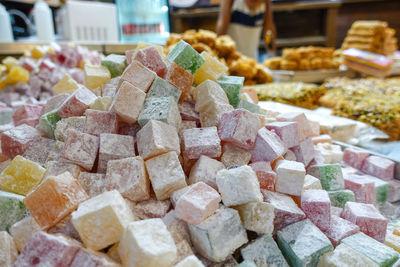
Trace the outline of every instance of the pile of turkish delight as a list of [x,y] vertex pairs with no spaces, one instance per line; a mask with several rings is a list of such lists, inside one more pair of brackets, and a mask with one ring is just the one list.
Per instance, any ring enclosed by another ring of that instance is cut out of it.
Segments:
[[327,135],[320,135],[318,123],[308,120],[303,113],[285,113],[272,115],[259,107],[254,96],[242,94],[244,78],[225,75],[226,69],[219,61],[204,52],[200,55],[187,43],[180,41],[165,58],[161,47],[141,44],[136,50],[127,51],[125,55],[109,55],[98,64],[86,64],[83,68],[83,85],[67,73],[51,88],[54,94],[45,104],[25,103],[12,112],[13,128],[1,133],[0,178],[0,266],[175,266],[179,267],[222,266],[392,266],[399,260],[400,244],[400,227],[395,223],[390,227],[389,221],[379,210],[400,199],[400,181],[395,180],[395,162],[360,150],[350,149],[341,150]]

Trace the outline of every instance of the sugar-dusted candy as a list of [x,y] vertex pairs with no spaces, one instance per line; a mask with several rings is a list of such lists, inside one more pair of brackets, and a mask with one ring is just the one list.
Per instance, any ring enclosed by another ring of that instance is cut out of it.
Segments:
[[83,132],[85,124],[86,119],[83,115],[78,117],[73,117],[65,118],[61,120],[56,123],[56,127],[54,131],[54,135],[56,140],[64,142],[67,138],[68,129],[74,129],[78,131]]
[[239,103],[237,106],[237,108],[245,109],[253,113],[258,114],[263,114],[263,112],[260,106],[244,99],[242,98],[240,98]]
[[297,146],[292,147],[291,149],[294,153],[296,157],[296,161],[301,162],[307,167],[314,157],[314,146],[310,137],[308,137],[299,143],[299,145]]
[[230,112],[224,113],[221,117],[220,122],[218,128],[218,133],[221,140],[232,144],[240,148],[248,150],[254,146],[259,128],[260,128],[260,122],[257,116],[246,110],[242,109],[237,109]]
[[54,235],[41,231],[40,231],[33,234],[19,255],[13,266],[70,266],[70,265],[79,249],[81,248],[80,243],[63,235]]
[[5,267],[11,267],[15,261],[18,255],[18,252],[15,245],[13,238],[10,234],[5,231],[0,231],[0,252],[1,250],[0,257],[0,266]]
[[181,119],[178,107],[173,97],[169,96],[170,97],[148,98],[145,102],[143,108],[140,113],[138,120],[139,124],[143,127],[151,120],[158,120],[166,123],[173,126],[178,130],[180,129]]
[[99,152],[97,172],[105,173],[107,168],[107,164],[110,160],[114,160],[126,158],[135,156],[134,141],[133,137],[131,136],[120,135],[118,134],[101,133],[99,141]]
[[283,113],[279,115],[276,117],[277,121],[288,121],[297,122],[298,124],[298,136],[299,142],[300,142],[304,140],[309,136],[311,135],[311,131],[309,123],[304,113],[296,112],[292,112],[288,113]]
[[12,236],[14,240],[15,245],[18,251],[22,251],[22,250],[26,243],[33,234],[34,233],[40,231],[40,227],[36,222],[32,216],[27,216],[17,222],[10,227],[9,231]]
[[13,122],[12,115],[14,114],[14,110],[11,108],[7,108],[5,107],[0,109],[0,125],[5,125],[10,123]]
[[382,179],[385,180],[389,180],[394,178],[395,163],[392,160],[381,157],[371,155],[364,160],[361,170],[366,173]]
[[324,190],[318,190],[310,189],[302,192],[301,197],[301,208],[309,219],[322,231],[328,231],[331,225],[331,215],[330,210],[331,204],[330,199],[328,193]]
[[306,218],[306,216],[304,213],[297,205],[291,197],[283,194],[266,190],[261,190],[264,197],[265,202],[270,203],[275,208],[274,229],[276,231],[286,226],[291,224],[302,220]]
[[236,168],[220,170],[217,174],[216,179],[218,190],[222,196],[222,200],[225,206],[232,206],[244,204],[254,201],[262,201],[262,195],[260,191],[260,187],[259,182],[255,173],[250,166],[241,166]]
[[241,148],[235,146],[229,143],[225,143],[224,145],[223,143],[222,150],[221,161],[227,168],[231,166],[239,166],[246,165],[250,162],[251,158],[251,153]]
[[196,122],[196,124],[200,125],[200,115],[196,112],[195,108],[195,104],[193,101],[185,100],[178,104],[178,107],[183,121],[192,121]]
[[58,107],[69,97],[69,94],[65,93],[61,93],[63,94],[56,95],[48,99],[46,103],[45,103],[41,112],[41,114],[45,114],[46,113],[54,110],[59,108]]
[[326,134],[323,134],[318,136],[312,137],[312,142],[313,140],[314,145],[316,145],[320,143],[332,143],[332,137],[330,135]]
[[180,141],[175,127],[167,124],[163,122],[156,120],[150,120],[144,127],[137,132],[137,146],[139,155],[145,160],[150,158],[156,156],[172,151],[174,151],[178,154],[180,154]]
[[396,179],[392,179],[387,181],[388,184],[387,199],[390,202],[396,202],[400,200],[400,181]]
[[239,247],[248,242],[248,241],[245,229],[242,224],[238,213],[236,210],[224,207],[222,207],[217,210],[215,214],[210,217],[203,222],[197,225],[188,224],[192,242],[200,255],[214,262],[219,262],[223,261]]
[[114,261],[104,253],[96,252],[88,249],[82,248],[80,249],[79,249],[71,263],[70,267],[92,266],[116,267],[120,267],[120,264],[119,264]]
[[219,161],[203,155],[202,154],[191,169],[188,179],[188,184],[194,184],[198,182],[203,182],[207,184],[215,189],[217,189],[216,178],[216,176],[219,170],[221,170],[225,168],[223,164]]
[[2,191],[0,191],[0,231],[4,231],[4,230],[8,231],[11,226],[23,218],[26,212],[26,208],[23,202],[24,197],[20,195],[15,194]]
[[45,169],[37,163],[24,158],[24,157],[17,155],[11,162],[0,174],[0,189],[6,191],[11,192],[22,195],[26,195],[41,182],[44,176]]
[[54,85],[52,89],[54,93],[58,95],[61,94],[68,93],[66,94],[71,94],[76,90],[79,88],[79,84],[68,74],[65,74],[61,80],[60,80]]
[[204,51],[200,54],[205,60],[205,61],[201,66],[194,74],[194,81],[197,85],[207,80],[211,80],[215,81],[217,80],[228,71],[228,68],[222,63],[205,51]]
[[88,109],[90,104],[96,100],[96,96],[93,92],[86,88],[82,86],[81,87],[72,93],[64,102],[59,108],[58,111],[58,115],[62,118],[66,118],[74,116],[82,116],[86,110],[87,109]]
[[175,209],[177,203],[181,196],[185,194],[190,188],[191,190],[192,185],[189,185],[173,192],[170,198],[171,203]]
[[353,202],[347,202],[342,213],[341,217],[359,226],[361,231],[380,242],[384,243],[386,232],[388,222],[386,218],[382,216],[380,212],[372,204],[368,204]]
[[84,85],[89,89],[95,89],[99,87],[111,79],[111,75],[109,70],[107,67],[103,66],[85,64],[84,69]]
[[265,128],[262,128],[258,130],[256,141],[254,148],[250,151],[252,155],[252,162],[259,161],[268,161],[270,162],[281,156],[286,152],[286,148],[280,139],[278,135],[277,135],[272,131],[270,131]]
[[333,190],[339,190],[344,189],[344,180],[341,168],[342,167],[338,164],[318,164],[320,165],[315,165],[311,166],[310,173],[312,175],[320,179],[323,189],[328,191]]
[[265,126],[268,130],[273,131],[278,135],[287,148],[291,148],[299,145],[298,130],[298,126],[297,122],[283,121],[277,121],[265,125]]
[[89,107],[90,109],[104,111],[109,111],[112,103],[113,102],[113,98],[109,96],[105,96],[101,97],[98,97]]
[[131,207],[134,214],[139,220],[154,218],[161,218],[165,216],[171,209],[172,208],[170,200],[159,201],[153,198],[150,198],[150,199],[138,202],[134,205]]
[[196,101],[195,106],[195,110],[200,113],[205,111],[209,108],[210,104],[210,102],[212,102],[220,104],[229,104],[229,101],[226,95],[226,94],[219,84],[215,82],[210,80],[206,80],[206,81],[197,86],[195,90],[194,91],[194,97]]
[[334,215],[340,217],[343,210],[343,208],[333,206],[332,204],[331,206],[331,215]]
[[73,129],[69,129],[67,134],[67,138],[65,142],[65,146],[61,154],[61,157],[86,169],[87,170],[92,170],[96,157],[98,153],[99,145],[99,137],[77,131]]
[[125,81],[126,81],[130,83],[134,86],[146,93],[149,89],[152,83],[156,76],[156,73],[155,73],[144,66],[143,64],[136,60],[132,60],[134,61],[129,65],[127,67],[124,71],[120,78],[119,85],[120,85]]
[[179,66],[178,64],[172,63],[169,67],[165,78],[167,82],[168,82],[180,90],[181,92],[180,100],[182,100],[186,98],[190,95],[191,88],[193,81],[193,75],[188,71]]
[[260,189],[264,189],[272,191],[275,191],[276,173],[272,170],[270,162],[260,161],[258,162],[254,162],[249,165],[253,170],[256,174],[260,184]]
[[[364,175],[363,177],[373,182],[374,182],[375,187],[376,201],[378,203],[385,203],[388,197],[389,184],[387,183],[390,181],[385,181],[376,177],[368,175]],[[395,180],[389,180],[393,182]]]
[[311,175],[307,174],[306,173],[304,180],[303,190],[316,189],[322,189],[322,187],[321,183],[319,179]]
[[258,238],[240,250],[242,256],[245,261],[251,262],[255,263],[254,266],[272,266],[289,267],[281,251],[273,238],[269,233]]
[[351,222],[347,220],[343,219],[338,216],[332,214],[330,219],[331,223],[329,229],[324,231],[324,232],[329,239],[332,243],[335,248],[339,244],[341,240],[351,235],[358,233],[361,230],[358,226]]
[[240,97],[243,86],[244,81],[244,77],[234,76],[222,76],[221,78],[217,80],[217,83],[222,87],[226,94],[229,100],[229,102],[233,107],[237,107],[241,98]]
[[107,172],[105,178],[105,189],[108,190],[116,189],[125,197],[133,201],[141,201],[146,200],[150,198],[150,183],[145,167],[143,159],[140,157],[131,157],[123,159],[113,160],[108,161],[107,168]]
[[51,160],[53,161],[48,161],[46,164],[46,171],[44,175],[44,179],[50,176],[56,176],[61,174],[67,171],[74,177],[77,178],[83,169],[79,166],[75,164],[63,161],[55,161]]
[[111,105],[110,110],[111,111],[117,114],[120,119],[125,122],[130,124],[134,124],[138,119],[139,115],[144,103],[146,95],[142,90],[133,85],[128,82],[124,81],[121,85]]
[[166,76],[167,70],[167,65],[164,61],[163,57],[160,53],[157,48],[153,46],[151,46],[141,49],[137,49],[134,59],[142,63],[144,66],[153,71],[160,77],[162,78]]
[[2,133],[1,134],[1,150],[3,155],[11,159],[18,155],[22,155],[28,148],[30,144],[34,139],[40,135],[39,131],[32,127],[25,124],[23,124]]
[[55,143],[55,140],[50,139],[43,137],[37,137],[31,144],[28,149],[27,149],[23,155],[23,157],[27,159],[35,162],[40,164],[41,166],[45,166],[46,163],[50,152],[52,148]]
[[119,254],[121,258],[123,266],[138,266],[136,267],[147,266],[151,267],[160,266],[171,266],[174,262],[177,256],[177,250],[173,239],[167,228],[161,219],[155,218],[157,219],[151,219],[134,222],[128,224],[122,236],[118,249]]
[[95,250],[100,250],[119,241],[126,226],[135,219],[127,203],[118,191],[112,190],[103,193],[95,197],[89,199],[81,203],[76,211],[72,213],[72,222],[86,247]]
[[183,171],[176,152],[171,150],[170,152],[154,157],[145,161],[146,166],[152,186],[158,200],[164,200],[169,198],[173,192],[177,190],[186,186],[186,182],[185,175]]
[[392,248],[398,252],[400,253],[400,236],[392,234],[393,233],[388,233],[386,236],[384,244]]
[[[106,83],[101,86],[102,96],[105,97],[114,97],[117,91],[117,87],[119,87],[119,82],[120,84],[121,77],[116,77],[114,78],[113,78]],[[122,82],[121,83],[122,85]]]
[[221,154],[221,141],[218,135],[217,128],[215,127],[207,127],[205,128],[197,128],[187,129],[182,132],[183,154],[190,159],[196,159],[203,155],[213,158],[218,158]]
[[293,161],[282,160],[277,163],[275,170],[277,174],[276,185],[276,191],[279,192],[296,196],[300,196],[303,190],[305,176],[306,172],[303,164],[299,162]]
[[250,203],[240,205],[232,207],[238,211],[242,221],[245,229],[259,233],[266,234],[272,234],[274,230],[274,223],[275,211],[274,206],[269,203],[263,202],[248,202]]
[[117,118],[116,114],[111,112],[88,109],[85,114],[86,114],[86,118],[83,132],[86,133],[93,135],[98,136],[103,133],[108,133],[113,134],[117,133]]
[[43,106],[42,105],[32,104],[24,104],[15,110],[15,111],[12,116],[14,123],[15,127],[22,124],[26,124],[30,126],[35,127],[38,123],[41,112],[43,108]]
[[283,254],[290,265],[295,266],[317,266],[319,260],[324,254],[333,250],[333,246],[327,237],[308,219],[300,221],[285,227],[277,232],[278,244],[281,249]]
[[354,192],[350,190],[344,189],[345,190],[340,190],[328,191],[329,197],[331,201],[331,205],[337,207],[344,208],[345,205],[348,201],[355,202],[356,200]]
[[196,72],[201,66],[205,61],[205,59],[195,50],[187,43],[182,40],[177,43],[177,45],[168,53],[167,58],[167,60],[172,63],[173,62],[175,63],[192,74],[196,73]]
[[339,145],[335,145],[328,143],[320,143],[316,145],[315,146],[315,152],[319,152],[322,156],[323,158],[323,162],[327,164],[339,163],[342,162],[343,157],[343,153],[340,146]]
[[362,150],[358,150],[351,148],[345,148],[343,152],[343,160],[346,164],[359,170],[361,169],[365,159],[369,157],[370,153],[367,152]]
[[54,111],[51,111],[42,115],[39,120],[39,124],[37,128],[43,132],[44,132],[47,137],[50,138],[54,139],[54,130],[55,132],[57,122],[61,120],[61,118],[58,114],[57,110],[52,110]]
[[361,232],[350,236],[342,240],[341,244],[345,244],[348,247],[368,258],[378,266],[390,266],[398,260],[399,255],[396,251],[389,247],[379,242],[363,233]]
[[195,256],[194,255],[190,255],[185,258],[173,267],[204,267],[203,263]]
[[196,225],[200,223],[210,216],[214,214],[218,207],[221,198],[218,192],[214,189],[203,182],[199,182],[192,185],[185,193],[181,195],[176,204],[175,209],[175,213],[178,218],[192,224]]
[[182,93],[182,91],[177,88],[176,87],[165,80],[159,77],[156,77],[153,82],[147,94],[147,98],[154,97],[164,97],[173,96],[176,102],[178,102]]
[[78,176],[76,178],[78,182],[82,187],[90,198],[98,195],[104,192],[105,190],[105,174],[100,173],[96,173],[80,172]]
[[126,66],[126,57],[123,55],[113,54],[111,54],[102,59],[101,64],[102,66],[106,67],[109,71],[111,75],[111,78],[113,78],[121,75],[123,72]]
[[88,198],[87,194],[78,182],[69,172],[66,172],[57,176],[49,177],[33,191],[24,198],[24,203],[36,221],[42,229],[47,229],[53,226],[76,209],[79,204]]
[[349,175],[344,179],[345,183],[345,188],[350,190],[354,192],[355,197],[355,201],[358,202],[369,204],[375,204],[376,200],[375,183],[372,181],[361,176],[353,174],[354,175]]

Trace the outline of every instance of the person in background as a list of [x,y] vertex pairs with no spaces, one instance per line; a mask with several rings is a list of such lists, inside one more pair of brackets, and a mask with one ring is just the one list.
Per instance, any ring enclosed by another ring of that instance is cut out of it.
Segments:
[[229,34],[236,43],[237,50],[241,52],[248,57],[252,57],[257,59],[259,42],[261,36],[265,37],[267,33],[271,34],[274,39],[276,35],[275,26],[273,20],[271,4],[271,0],[221,0],[220,5],[220,11],[216,31],[218,35]]

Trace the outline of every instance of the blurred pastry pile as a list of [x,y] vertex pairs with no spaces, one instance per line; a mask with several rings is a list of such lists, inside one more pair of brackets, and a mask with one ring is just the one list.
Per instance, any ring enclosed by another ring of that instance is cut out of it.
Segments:
[[387,55],[391,55],[398,49],[397,38],[394,37],[396,33],[394,29],[388,27],[387,22],[374,20],[365,21],[361,20],[354,22],[349,30],[345,39],[342,45],[342,49],[355,48],[379,54]]
[[245,56],[236,50],[236,44],[228,35],[221,36],[217,36],[217,34],[211,31],[205,30],[188,30],[181,34],[172,33],[168,39],[164,51],[166,54],[174,47],[179,40],[183,40],[192,45],[193,48],[200,53],[201,52],[205,51],[211,55],[219,58],[219,60],[229,67],[229,75],[241,76],[245,77],[245,85],[262,84],[272,82],[273,79],[268,69],[254,59]]
[[332,69],[337,69],[340,65],[340,53],[335,52],[334,48],[328,47],[321,47],[310,46],[306,47],[292,48],[287,48],[282,50],[282,57],[275,57],[269,58],[264,61],[264,65],[268,68],[272,70],[300,70],[304,71],[309,70]]

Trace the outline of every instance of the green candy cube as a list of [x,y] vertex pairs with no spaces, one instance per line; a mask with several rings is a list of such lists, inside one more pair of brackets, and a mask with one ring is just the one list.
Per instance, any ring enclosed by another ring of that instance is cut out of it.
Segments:
[[51,111],[42,115],[39,120],[39,123],[38,128],[45,133],[48,138],[50,138],[54,139],[54,130],[56,129],[56,125],[59,120],[61,120],[61,118],[58,114],[58,109]]
[[319,164],[311,167],[311,172],[310,174],[320,179],[322,188],[325,190],[329,191],[340,190],[344,189],[344,180],[341,167],[339,164]]
[[139,115],[138,122],[142,128],[151,120],[156,120],[161,121],[176,127],[178,132],[180,127],[181,122],[181,118],[177,103],[173,97],[169,96],[170,97],[156,97],[148,98],[145,102],[143,107]]
[[237,107],[238,108],[246,109],[247,110],[253,113],[259,114],[263,114],[263,113],[259,105],[257,104],[252,103],[244,99],[240,99],[240,101]]
[[375,186],[376,198],[376,202],[381,204],[385,203],[387,199],[387,195],[389,184],[385,181],[373,176],[367,175],[366,175],[362,177],[370,180],[374,182]]
[[252,242],[241,250],[241,253],[244,260],[247,261],[256,263],[257,266],[280,266],[282,267],[289,266],[283,256],[281,251],[274,240],[270,234],[267,234],[260,237]]
[[328,193],[331,203],[332,206],[343,208],[348,201],[355,202],[355,197],[354,193],[350,190],[345,190],[347,189],[343,190],[328,191]]
[[277,232],[278,244],[283,254],[290,265],[296,267],[316,267],[321,256],[328,252],[333,251],[333,246],[327,237],[308,219],[306,219],[290,225],[282,229]]
[[231,105],[236,108],[239,104],[241,99],[240,97],[243,86],[244,81],[244,77],[234,76],[224,76],[217,80],[217,83],[222,87],[226,94],[228,98]]
[[0,125],[2,125],[10,123],[13,121],[12,116],[14,112],[14,110],[10,108],[4,108],[4,109],[0,111]]
[[399,253],[391,248],[368,236],[361,232],[350,236],[340,242],[346,245],[375,262],[378,266],[383,267],[388,267],[393,265],[399,258]]
[[0,191],[0,231],[8,230],[13,224],[17,222],[23,218],[26,212],[26,208],[23,202],[24,197],[17,194]]
[[151,86],[147,94],[147,98],[156,97],[165,97],[172,96],[175,100],[177,103],[181,95],[182,91],[178,89],[174,86],[169,83],[165,80],[157,76],[156,77]]
[[122,75],[122,74],[126,67],[126,58],[124,55],[110,54],[101,61],[101,65],[107,67],[110,72],[112,78]]
[[192,74],[194,74],[201,66],[205,61],[205,59],[195,50],[189,44],[182,40],[181,39],[176,45],[168,54],[166,58],[170,63],[174,62],[175,63]]

